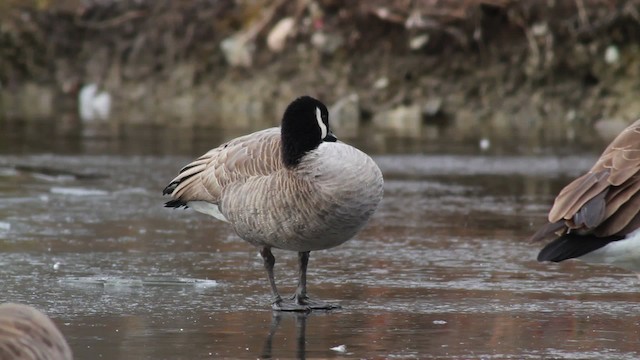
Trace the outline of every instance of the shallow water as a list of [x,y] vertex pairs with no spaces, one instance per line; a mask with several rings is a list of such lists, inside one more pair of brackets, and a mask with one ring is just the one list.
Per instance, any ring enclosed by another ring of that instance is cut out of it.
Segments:
[[[255,249],[236,237],[228,226],[195,212],[162,208],[161,190],[183,164],[206,149],[195,145],[179,148],[148,134],[117,141],[81,137],[37,143],[20,132],[14,137],[5,136],[0,151],[0,300],[31,304],[47,312],[61,328],[78,359],[329,358],[549,359],[633,359],[638,357],[640,284],[633,274],[613,268],[571,261],[560,264],[539,264],[534,260],[540,246],[526,240],[542,222],[556,192],[570,179],[590,167],[597,154],[575,151],[573,156],[557,156],[548,151],[536,151],[537,155],[509,155],[483,154],[471,147],[465,150],[441,148],[438,152],[378,155],[374,157],[385,174],[385,198],[369,226],[354,239],[337,248],[312,253],[309,268],[310,295],[342,305],[342,310],[304,314],[277,314],[269,310],[270,295],[261,261]],[[294,291],[297,255],[276,250],[276,278],[283,294]]]

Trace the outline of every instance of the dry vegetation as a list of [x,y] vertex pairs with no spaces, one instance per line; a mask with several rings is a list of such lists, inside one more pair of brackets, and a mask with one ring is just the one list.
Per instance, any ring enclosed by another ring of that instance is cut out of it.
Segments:
[[[143,90],[157,93],[156,98],[179,96],[197,86],[210,86],[213,95],[241,83],[236,92],[277,99],[278,107],[298,89],[309,90],[333,102],[354,91],[359,94],[361,111],[365,116],[400,104],[421,103],[435,96],[444,97],[444,111],[456,119],[459,108],[483,119],[483,109],[505,103],[507,118],[533,97],[560,98],[558,104],[544,104],[533,118],[546,116],[554,109],[571,110],[591,122],[603,117],[630,116],[640,109],[622,110],[627,104],[608,104],[607,96],[623,90],[610,89],[616,78],[632,76],[638,63],[640,32],[640,0],[531,0],[403,0],[383,1],[300,0],[296,1],[202,0],[163,1],[147,0],[40,0],[36,1],[0,0],[0,83],[5,87],[18,87],[27,81],[54,86],[57,95],[74,94],[83,83],[94,82],[109,88],[125,89],[131,83],[146,84]],[[233,68],[221,48],[221,42],[237,35],[250,48],[248,61]],[[295,27],[287,36],[284,51],[269,50],[266,39],[279,21],[286,17],[293,19]],[[621,51],[621,59],[610,67],[603,59],[603,54],[612,45]],[[383,76],[389,85],[373,90],[371,84]],[[325,41],[319,45],[313,37],[322,32]],[[259,90],[247,92],[243,85]],[[514,94],[521,97],[515,100],[507,98]],[[284,78],[290,85],[279,84]],[[267,80],[259,79],[268,72]]]
[[[502,46],[527,45],[536,66],[550,68],[562,61],[562,57],[551,54],[571,42],[587,42],[604,34],[610,35],[613,41],[637,41],[640,1],[590,0],[539,0],[525,1],[503,0],[401,0],[347,1],[333,0],[307,1],[193,0],[175,1],[135,0],[111,1],[47,0],[33,1],[1,0],[0,5],[0,78],[5,82],[29,76],[44,80],[55,73],[57,60],[65,58],[76,66],[89,60],[98,48],[109,51],[107,66],[118,62],[123,70],[132,67],[129,76],[145,76],[170,69],[175,63],[187,58],[198,58],[204,72],[220,64],[219,41],[233,33],[245,30],[261,47],[269,30],[280,17],[293,16],[302,24],[303,17],[315,21],[299,28],[296,41],[303,41],[320,27],[345,35],[345,51],[365,51],[391,40],[395,51],[401,54],[407,52],[406,41],[396,42],[397,38],[421,32],[428,33],[431,39],[423,51],[434,54],[455,51],[479,51],[485,46]],[[259,60],[266,63],[277,59],[277,53]],[[508,43],[503,42],[505,35],[511,38]],[[614,27],[618,33],[608,34]]]

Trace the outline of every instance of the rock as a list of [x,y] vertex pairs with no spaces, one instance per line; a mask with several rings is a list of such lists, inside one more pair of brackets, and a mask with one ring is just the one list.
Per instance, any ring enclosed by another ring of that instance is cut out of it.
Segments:
[[412,50],[418,50],[422,48],[428,43],[429,39],[429,35],[427,34],[421,34],[423,35],[416,36],[411,38],[409,42],[409,48]]
[[429,98],[425,104],[423,108],[423,111],[426,117],[431,117],[438,115],[441,111],[443,102],[443,99],[439,97],[435,97],[437,98]]
[[604,59],[606,63],[611,65],[616,64],[619,62],[620,58],[620,53],[618,47],[614,45],[610,45],[605,49]]
[[41,119],[50,117],[54,114],[55,104],[55,95],[52,87],[28,81],[20,87],[14,88],[7,86],[0,88],[0,123],[3,117],[11,118],[9,117],[28,119]]
[[270,50],[274,52],[279,52],[283,50],[285,46],[287,38],[291,36],[295,29],[295,20],[291,17],[286,17],[288,18],[281,19],[273,28],[269,33],[267,37],[267,44]]
[[379,78],[374,82],[373,87],[374,88],[379,90],[388,87],[389,83],[389,79],[386,77],[383,77]]
[[409,105],[407,106],[400,106],[393,109],[379,112],[373,117],[373,124],[379,129],[389,131],[399,136],[406,137],[420,137],[421,133],[421,110],[419,105]]
[[346,138],[359,136],[360,112],[359,97],[357,93],[353,93],[340,99],[329,108],[331,127],[335,134],[339,138],[346,137]]
[[237,33],[229,37],[228,37],[221,41],[220,46],[221,50],[222,50],[226,60],[231,66],[238,67],[249,67],[252,65],[253,53],[255,49],[255,44],[247,39],[245,33]]
[[22,103],[21,105],[25,115],[29,118],[45,118],[54,115],[54,101],[55,97],[52,88],[32,82],[28,82],[23,88],[22,99]]
[[332,54],[339,48],[343,45],[344,41],[343,37],[338,34],[332,34],[321,31],[318,31],[313,34],[311,38],[311,42],[313,46],[322,52],[326,54]]
[[479,146],[480,150],[485,151],[486,151],[491,147],[491,143],[489,139],[487,138],[481,138],[479,142]]
[[541,37],[545,36],[548,34],[549,30],[548,24],[544,22],[539,22],[541,23],[534,23],[531,27],[531,32],[532,32],[534,36]]

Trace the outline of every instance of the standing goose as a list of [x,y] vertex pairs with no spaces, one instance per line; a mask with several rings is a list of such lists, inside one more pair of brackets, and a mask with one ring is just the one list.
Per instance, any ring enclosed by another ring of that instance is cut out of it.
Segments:
[[619,134],[607,148],[589,172],[576,179],[564,188],[557,197],[548,217],[549,223],[541,228],[531,239],[535,241],[556,235],[556,239],[545,246],[538,255],[538,261],[546,261],[559,262],[567,259],[578,258],[587,262],[609,264],[640,273],[640,188],[640,119]]
[[[174,198],[164,206],[176,208],[186,206],[229,223],[240,237],[260,249],[274,300],[271,307],[275,310],[302,311],[313,309],[331,309],[339,306],[309,300],[306,289],[306,273],[310,251],[332,248],[350,239],[363,227],[374,212],[383,196],[383,179],[380,169],[368,155],[353,147],[338,141],[330,130],[327,107],[313,97],[303,96],[293,101],[284,112],[280,128],[270,128],[234,139],[210,151],[181,169],[179,174],[162,192]],[[275,260],[271,250],[273,248],[299,252],[299,282],[292,299],[282,299],[277,290],[273,271]]]
[[72,353],[65,339],[53,322],[44,314],[32,307],[26,305],[13,303],[5,303],[0,305],[0,359],[5,360],[72,360]]

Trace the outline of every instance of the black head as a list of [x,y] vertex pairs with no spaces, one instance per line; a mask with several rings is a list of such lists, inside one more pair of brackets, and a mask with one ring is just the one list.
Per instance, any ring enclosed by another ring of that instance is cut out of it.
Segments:
[[334,142],[337,140],[330,130],[328,118],[328,111],[325,105],[318,100],[308,96],[302,96],[293,101],[286,109],[283,116],[281,128],[282,153],[284,162],[287,167],[295,167],[306,153],[317,148],[323,141]]

